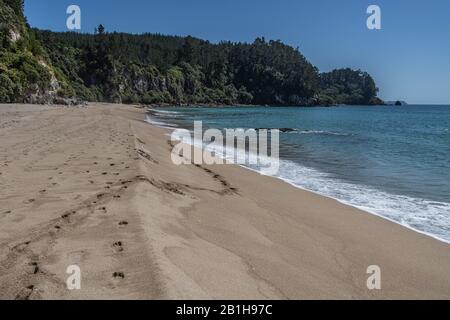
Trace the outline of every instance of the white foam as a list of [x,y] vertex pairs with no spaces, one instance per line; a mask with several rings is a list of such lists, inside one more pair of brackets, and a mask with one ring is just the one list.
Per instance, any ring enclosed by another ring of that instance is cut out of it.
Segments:
[[178,125],[165,122],[159,121],[156,120],[152,118],[147,114],[146,117],[145,122],[146,122],[153,125],[161,128],[165,128],[172,129],[178,127]]
[[[446,243],[450,243],[450,203],[440,202],[400,195],[391,194],[368,186],[353,184],[336,179],[323,172],[286,160],[280,160],[280,168],[278,174],[271,176],[282,180],[298,188],[313,192],[336,200],[344,204],[349,205],[393,222]],[[226,156],[232,154],[220,145],[208,144],[207,150],[233,164],[234,159]],[[245,165],[243,167],[261,173],[261,167]],[[202,141],[194,141],[193,145],[200,148],[205,147]]]
[[168,117],[177,117],[181,115],[181,113],[176,111],[172,111],[156,109],[147,109],[152,113],[157,114]]
[[276,177],[281,179],[295,186],[336,200],[347,205],[353,206],[370,213],[397,223],[413,230],[427,235],[450,244],[450,203],[440,202],[400,195],[392,194],[366,186],[348,183],[331,177],[325,173],[310,168],[304,167],[291,161],[281,160],[279,173]]
[[326,135],[343,136],[349,136],[352,134],[345,133],[333,132],[329,131],[313,130],[303,130],[296,133],[303,134],[320,135]]

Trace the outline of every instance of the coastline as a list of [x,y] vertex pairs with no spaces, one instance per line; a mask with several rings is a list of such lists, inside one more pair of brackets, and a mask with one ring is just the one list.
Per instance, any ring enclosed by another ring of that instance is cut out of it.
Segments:
[[[0,128],[3,160],[0,178],[6,187],[0,195],[1,208],[7,210],[0,213],[0,298],[11,299],[22,297],[33,299],[103,299],[127,298],[148,299],[200,298],[213,299],[356,299],[427,298],[446,299],[450,297],[450,246],[397,224],[292,185],[275,178],[263,176],[235,165],[213,166],[176,166],[171,163],[167,131],[144,122],[145,110],[129,106],[109,105],[90,105],[86,108],[70,108],[11,105],[0,107],[2,122]],[[82,291],[65,291],[66,266],[78,263],[84,271]],[[369,265],[380,265],[382,272],[382,290],[369,291],[366,286]]]
[[[351,200],[345,200],[340,191],[341,197],[332,194],[334,192],[327,192],[313,187],[309,187],[296,182],[292,177],[292,170],[300,168],[307,171],[311,171],[318,175],[323,175],[325,172],[312,169],[307,167],[303,167],[299,164],[288,160],[280,159],[282,164],[289,165],[291,174],[287,175],[279,174],[268,176],[282,181],[296,188],[313,193],[334,200],[338,202],[384,219],[416,232],[427,236],[450,245],[450,239],[438,233],[429,232],[400,219],[409,210],[401,210],[402,207],[398,205],[398,201],[405,199],[410,202],[421,201],[427,201],[436,206],[444,206],[448,204],[435,201],[422,199],[418,199],[392,194],[363,185],[359,186],[364,190],[359,189],[367,194],[370,190],[372,194],[377,194],[380,201],[363,205],[364,201],[358,201],[358,198],[352,198],[348,193],[347,196]],[[189,129],[178,122],[173,122],[171,115],[164,119],[166,113],[177,113],[177,111],[158,110],[157,108],[147,108],[148,113],[145,121],[151,125],[166,129],[171,132],[178,129]],[[332,189],[349,189],[344,185],[350,185],[337,180],[322,178],[319,185],[333,185]],[[393,206],[397,207],[397,211],[380,210],[378,206],[383,207],[386,202],[391,203],[390,210]],[[261,174],[258,170],[246,165],[237,165],[243,168]],[[303,172],[302,180],[312,175],[308,172]],[[280,131],[285,130],[289,132],[288,130],[297,131],[301,129],[281,128]],[[413,210],[420,211],[420,208],[407,208]],[[200,145],[200,140],[194,143]]]
[[222,104],[200,103],[192,104],[188,103],[184,104],[178,104],[163,103],[159,104],[153,104],[143,105],[144,108],[147,108],[157,110],[160,108],[183,107],[194,108],[215,108],[238,107],[246,107],[250,108],[265,107],[293,108],[327,108],[340,107],[363,106],[390,107],[393,105],[381,104],[369,104],[365,105],[357,104],[354,105],[350,104],[332,104],[328,105],[324,104],[316,105],[317,104],[306,105],[294,105],[290,104],[282,105],[269,105],[247,104]]

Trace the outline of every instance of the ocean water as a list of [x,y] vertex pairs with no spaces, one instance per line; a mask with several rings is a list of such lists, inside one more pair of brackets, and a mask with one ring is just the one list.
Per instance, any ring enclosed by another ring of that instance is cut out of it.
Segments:
[[289,128],[294,130],[290,132],[280,133],[280,170],[276,176],[295,186],[330,197],[393,221],[446,242],[450,244],[450,106],[369,107],[365,106],[318,108],[256,107],[196,108],[172,107],[149,112],[149,121],[163,126],[191,128],[194,121],[202,120],[204,128]]

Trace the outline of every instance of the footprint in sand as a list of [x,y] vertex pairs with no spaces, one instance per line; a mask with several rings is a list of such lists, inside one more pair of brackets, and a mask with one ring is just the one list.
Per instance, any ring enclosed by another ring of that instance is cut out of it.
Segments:
[[66,219],[70,218],[70,216],[76,214],[76,211],[71,211],[73,212],[63,214],[61,217],[61,218]]
[[119,242],[115,242],[113,245],[114,250],[117,252],[123,252],[124,250],[123,245],[121,241],[117,241]]
[[30,265],[32,268],[32,270],[33,274],[37,274],[40,270],[37,262],[31,262]]
[[113,278],[118,279],[123,279],[125,278],[125,274],[122,272],[114,272],[113,274]]
[[26,241],[28,242],[21,243],[12,248],[13,251],[19,252],[23,252],[31,243],[31,241]]
[[101,199],[105,196],[107,195],[105,193],[101,193],[96,196],[98,198],[96,199]]
[[35,287],[32,285],[31,285],[27,287],[22,289],[17,295],[15,299],[16,300],[29,300],[31,296],[34,292],[35,291]]

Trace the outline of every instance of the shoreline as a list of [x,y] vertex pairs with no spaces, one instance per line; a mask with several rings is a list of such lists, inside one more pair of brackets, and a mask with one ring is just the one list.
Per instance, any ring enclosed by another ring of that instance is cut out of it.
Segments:
[[[442,242],[446,244],[450,244],[450,240],[447,240],[429,232],[423,231],[401,222],[382,214],[378,213],[373,209],[372,211],[368,208],[343,200],[333,196],[322,193],[318,191],[312,190],[295,183],[288,178],[279,176],[268,176],[273,178],[284,182],[295,188],[305,191],[313,193],[326,198],[334,200],[344,205],[346,205],[365,212],[366,213],[386,220],[406,228],[410,230],[429,237],[435,240]],[[147,113],[145,121],[150,125],[155,126],[159,128],[165,129],[171,132],[178,129],[183,129],[177,126],[170,123],[161,122],[156,120],[152,120],[149,114]],[[236,164],[242,168],[260,174],[258,170],[252,168],[245,165]],[[376,190],[383,193],[386,191]],[[170,137],[170,132],[166,134]],[[284,159],[279,159],[282,161]]]
[[[145,110],[130,106],[93,104],[82,108],[69,108],[16,105],[0,106],[0,142],[3,148],[0,154],[0,177],[3,187],[0,194],[0,299],[337,299],[448,299],[450,295],[450,250],[449,245],[358,209],[267,176],[234,165],[212,166],[174,166],[170,158],[171,147],[166,135],[167,130],[145,123]],[[67,265],[79,265],[83,273],[82,290],[68,291],[65,287]],[[366,269],[372,265],[379,265],[382,271],[382,290],[368,290]]]
[[353,105],[340,104],[324,105],[264,105],[242,104],[237,104],[233,105],[227,104],[211,104],[199,103],[197,104],[183,104],[179,105],[169,104],[150,104],[148,105],[142,104],[142,107],[145,108],[157,110],[160,108],[177,108],[181,107],[192,108],[216,108],[239,107],[254,108],[263,107],[286,108],[325,108],[348,107],[356,106],[371,107],[392,107],[392,105],[382,104]]
[[[309,192],[328,199],[336,201],[341,204],[351,207],[364,212],[367,214],[372,215],[398,225],[407,229],[415,232],[419,234],[424,235],[438,241],[446,244],[450,244],[450,241],[448,241],[430,233],[416,229],[406,224],[402,224],[402,223],[382,215],[375,212],[372,212],[364,208],[339,199],[334,197],[319,193],[313,190],[308,189],[289,181],[289,180],[280,177],[268,176],[281,181],[293,187],[304,191]],[[244,165],[237,165],[240,167],[253,172],[260,174],[259,171],[255,170]]]

